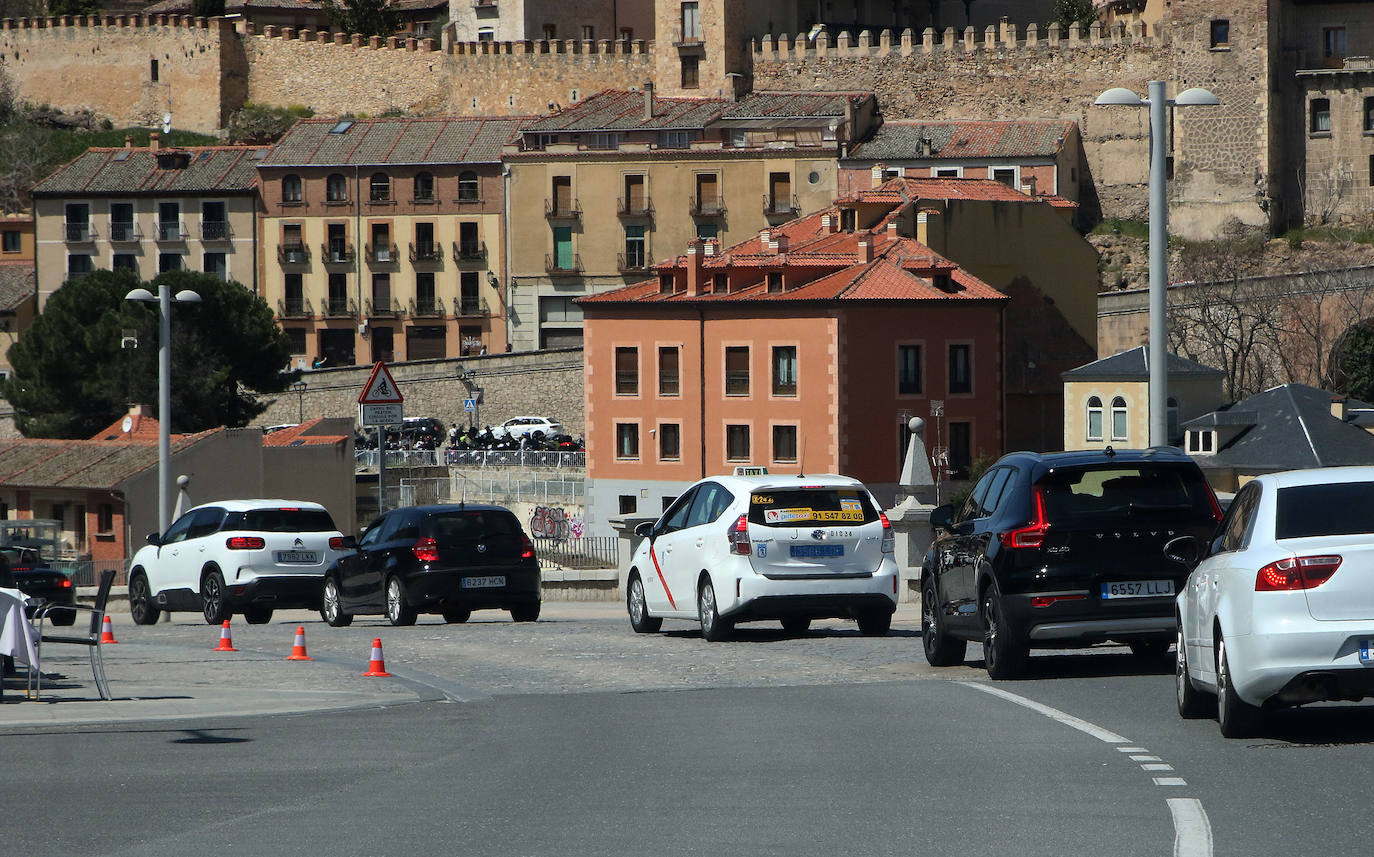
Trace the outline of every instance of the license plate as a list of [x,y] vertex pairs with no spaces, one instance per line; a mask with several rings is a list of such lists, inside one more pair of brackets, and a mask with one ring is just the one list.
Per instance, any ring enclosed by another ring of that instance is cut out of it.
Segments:
[[831,558],[842,557],[844,553],[844,545],[795,545],[790,547],[790,556],[794,558]]
[[1101,596],[1102,600],[1119,599],[1164,597],[1173,596],[1175,591],[1173,581],[1169,580],[1155,580],[1151,581],[1128,581],[1110,582],[1101,584]]
[[506,578],[503,576],[489,576],[485,577],[467,577],[461,579],[461,588],[479,588],[502,587],[506,585]]
[[1362,639],[1359,644],[1359,659],[1362,664],[1374,665],[1374,640],[1368,639]]
[[292,551],[276,551],[276,562],[281,563],[306,564],[319,563],[319,554],[315,551]]

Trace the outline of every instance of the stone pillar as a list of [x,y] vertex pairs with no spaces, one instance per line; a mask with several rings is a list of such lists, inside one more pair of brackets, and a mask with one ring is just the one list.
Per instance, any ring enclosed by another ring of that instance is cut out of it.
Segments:
[[935,484],[923,438],[924,420],[913,417],[908,424],[912,434],[906,453],[899,483],[901,491],[905,496],[897,505],[885,512],[894,531],[895,541],[895,558],[900,574],[908,581],[900,599],[906,601],[914,600],[919,594],[921,562],[933,539],[930,516],[935,507],[931,504],[935,497]]
[[349,42],[348,34],[341,32],[333,33],[333,43],[338,46],[343,46],[348,44]]
[[408,51],[413,52],[417,50],[418,44],[418,40],[412,36],[405,39],[405,49]]
[[954,28],[948,26],[943,33],[942,45],[946,51],[952,51],[957,41],[957,34]]
[[369,47],[375,50],[380,50],[384,44],[383,38],[378,35],[374,35],[367,38],[368,47]]
[[299,40],[305,42],[310,42],[315,40],[314,38],[315,34],[314,31],[308,28],[303,28],[299,31],[298,36]]
[[817,36],[815,40],[815,49],[818,57],[823,57],[828,55],[829,51],[829,34],[825,31],[821,31]]
[[281,30],[281,38],[285,41],[290,41],[295,39],[295,28],[291,27],[283,27]]
[[989,50],[993,49],[999,43],[998,31],[995,26],[989,25],[984,32],[983,48]]
[[884,29],[879,33],[878,56],[886,56],[891,52],[892,44],[892,32],[888,29]]
[[1036,23],[1031,23],[1026,27],[1025,38],[1025,43],[1026,47],[1031,48],[1037,47],[1039,43],[1038,32],[1038,27]]
[[360,34],[350,34],[350,42],[353,47],[361,49],[364,45],[364,36]]
[[1049,45],[1053,48],[1059,48],[1061,40],[1061,26],[1057,21],[1049,24],[1048,29],[1048,39]]
[[861,53],[867,53],[871,47],[871,34],[869,30],[864,30],[859,33],[857,45]]
[[385,40],[385,47],[389,49],[397,49],[398,45],[398,37],[394,36],[388,36]]
[[761,37],[758,43],[757,52],[769,57],[774,53],[775,47],[773,36],[766,34]]
[[975,51],[975,46],[976,30],[971,26],[967,26],[963,32],[963,44],[965,51],[970,52]]
[[848,31],[842,31],[837,35],[836,42],[836,46],[838,53],[842,56],[847,54],[851,46],[850,37]]
[[1082,41],[1082,26],[1076,22],[1069,25],[1068,30],[1068,40],[1070,47],[1077,47],[1081,45]]

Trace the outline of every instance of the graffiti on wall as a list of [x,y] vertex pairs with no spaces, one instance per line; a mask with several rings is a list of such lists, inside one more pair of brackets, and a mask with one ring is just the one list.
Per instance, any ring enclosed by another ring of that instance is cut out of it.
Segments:
[[568,516],[564,508],[555,506],[537,506],[532,514],[529,524],[531,536],[538,538],[550,538],[560,540],[581,539],[585,528],[583,517]]

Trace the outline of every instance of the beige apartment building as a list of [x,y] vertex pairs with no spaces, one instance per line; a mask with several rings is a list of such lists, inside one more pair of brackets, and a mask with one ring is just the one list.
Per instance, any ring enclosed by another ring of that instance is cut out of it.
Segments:
[[8,377],[11,367],[8,358],[9,348],[17,342],[23,332],[31,325],[36,313],[36,291],[34,271],[34,220],[31,213],[0,213],[0,378]]
[[38,183],[33,190],[38,311],[66,280],[97,270],[131,270],[143,281],[172,270],[201,271],[257,289],[255,256],[258,207],[256,166],[267,153],[267,147],[162,147],[155,131],[149,147],[91,148]]
[[450,0],[449,11],[455,42],[544,40],[650,40],[654,38],[654,0]]
[[304,120],[293,127],[258,165],[264,206],[261,263],[262,292],[293,344],[293,362],[299,366],[333,366],[438,358],[503,351],[507,344],[504,262],[502,147],[520,127],[515,118],[397,119]]
[[837,156],[877,124],[876,101],[870,93],[756,93],[740,100],[657,97],[650,84],[642,91],[609,90],[525,125],[505,153],[509,182],[511,344],[516,350],[579,345],[582,341],[582,312],[574,300],[647,279],[653,260],[681,253],[690,241],[709,238],[730,246],[766,228],[831,204],[837,191]]

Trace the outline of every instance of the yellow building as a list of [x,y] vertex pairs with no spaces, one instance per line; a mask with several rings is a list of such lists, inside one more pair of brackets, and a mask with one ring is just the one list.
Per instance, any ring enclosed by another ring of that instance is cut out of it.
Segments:
[[583,315],[573,300],[646,279],[652,260],[681,252],[691,240],[717,239],[727,246],[803,213],[831,205],[837,191],[837,157],[878,123],[875,97],[866,93],[756,93],[740,100],[657,97],[648,84],[643,91],[606,91],[526,125],[505,152],[509,181],[511,343],[518,350],[581,344]]
[[503,351],[507,343],[505,294],[499,286],[505,271],[501,150],[520,125],[514,118],[397,119],[304,120],[292,128],[259,164],[264,211],[260,259],[262,292],[291,340],[296,365],[355,365],[377,361],[414,360]]
[[7,377],[11,368],[8,359],[8,349],[18,341],[22,332],[31,324],[36,313],[36,292],[34,243],[34,219],[30,213],[0,214],[0,311],[0,377]]
[[[1149,446],[1149,385],[1148,346],[1140,346],[1062,373],[1064,388],[1064,450],[1101,449],[1109,445],[1121,448],[1143,448]],[[1223,371],[1171,354],[1167,354],[1168,398],[1167,433],[1171,444],[1180,444],[1183,438],[1182,424],[1217,409],[1223,402],[1222,391]]]

